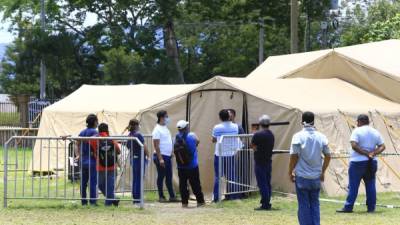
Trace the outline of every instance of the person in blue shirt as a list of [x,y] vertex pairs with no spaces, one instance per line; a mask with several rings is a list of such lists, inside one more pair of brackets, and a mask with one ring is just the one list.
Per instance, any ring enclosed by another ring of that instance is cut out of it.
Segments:
[[197,201],[197,206],[199,207],[205,205],[204,194],[203,196],[200,180],[199,170],[198,163],[198,158],[197,147],[199,143],[199,140],[195,134],[189,131],[189,122],[183,120],[179,120],[177,124],[178,134],[176,135],[175,142],[176,143],[178,139],[184,140],[184,143],[186,143],[186,149],[189,153],[192,159],[185,165],[178,165],[179,186],[181,197],[182,207],[186,208],[188,205],[189,196],[188,183],[189,182]]
[[[223,165],[221,173],[222,172],[221,176],[225,176],[229,182],[227,186],[227,192],[235,192],[237,187],[234,183],[236,182],[235,168],[235,159],[236,149],[232,149],[229,145],[220,156],[219,146],[218,142],[220,142],[223,135],[238,135],[239,131],[238,125],[232,122],[230,118],[229,110],[224,109],[219,112],[221,123],[216,125],[213,129],[212,134],[212,142],[216,144],[215,148],[214,165],[214,180],[213,201],[218,203],[219,199],[219,164],[221,159]],[[227,194],[226,197],[227,200],[232,200],[241,197],[237,194]],[[220,145],[224,147],[224,142]]]
[[[132,140],[127,142],[127,147],[130,151],[132,171],[133,176],[132,177],[132,193],[133,203],[139,203],[140,199],[141,173],[141,147],[136,141]],[[139,121],[135,119],[131,119],[127,128],[129,132],[128,136],[132,137],[136,137],[144,146],[145,161],[146,164],[148,157],[149,159],[149,154],[148,149],[145,143],[143,135],[139,132],[140,128]],[[143,171],[143,175],[144,173],[146,171]]]
[[[89,182],[89,193],[90,197],[89,201],[91,205],[97,205],[96,201],[97,197],[97,181],[96,160],[91,149],[89,141],[79,141],[79,139],[76,143],[75,153],[76,159],[79,163],[80,167],[80,187],[81,201],[82,205],[88,205],[87,196],[87,188]],[[98,133],[96,129],[98,125],[98,119],[96,115],[91,114],[86,117],[86,129],[82,130],[79,135],[81,137],[90,137],[98,135]]]
[[358,194],[359,186],[362,179],[364,181],[367,198],[366,202],[367,206],[367,212],[372,213],[375,211],[376,203],[376,184],[377,161],[376,156],[380,154],[385,150],[385,146],[383,138],[377,130],[369,126],[369,116],[362,114],[357,117],[357,128],[353,130],[350,139],[352,150],[350,158],[350,163],[348,172],[349,174],[349,189],[347,198],[344,207],[336,212],[343,213],[349,213],[353,212],[353,207]]
[[[321,186],[321,181],[324,181],[324,175],[331,159],[330,152],[328,145],[328,140],[325,135],[317,131],[314,126],[314,113],[310,112],[304,112],[302,116],[302,121],[304,128],[293,136],[290,150],[289,175],[291,181],[295,183],[298,205],[298,220],[300,225],[320,225],[320,212],[319,197]],[[325,158],[321,158],[323,154]]]

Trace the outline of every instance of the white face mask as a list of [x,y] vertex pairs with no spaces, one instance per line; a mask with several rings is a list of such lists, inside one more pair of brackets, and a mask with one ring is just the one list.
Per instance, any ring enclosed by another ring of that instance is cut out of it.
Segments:
[[164,121],[165,121],[165,125],[168,126],[170,122],[170,118],[168,117],[166,117]]

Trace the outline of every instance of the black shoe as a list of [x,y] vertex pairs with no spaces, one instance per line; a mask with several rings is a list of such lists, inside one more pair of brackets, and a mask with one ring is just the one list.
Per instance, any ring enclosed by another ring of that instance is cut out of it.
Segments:
[[335,211],[338,213],[353,213],[353,211],[351,210],[347,210],[343,208]]
[[177,198],[175,196],[174,198],[170,198],[169,201],[169,202],[174,203],[180,202],[182,201]]
[[119,205],[120,200],[115,200],[112,202],[112,206],[113,205],[116,207],[120,206]]
[[197,207],[204,207],[206,205],[205,202],[201,202],[203,203],[197,203]]
[[164,203],[168,202],[165,197],[160,197],[159,200],[160,203]]
[[271,209],[271,207],[258,207],[253,210],[257,211],[270,211]]
[[189,208],[189,205],[187,204],[182,204],[182,208]]

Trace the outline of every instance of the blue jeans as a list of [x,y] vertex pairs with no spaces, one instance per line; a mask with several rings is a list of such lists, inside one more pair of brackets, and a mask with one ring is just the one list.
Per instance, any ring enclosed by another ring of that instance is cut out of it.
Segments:
[[255,174],[261,197],[261,199],[260,203],[262,208],[271,208],[271,206],[270,201],[272,192],[271,187],[271,178],[272,162],[270,161],[266,163],[268,164],[262,165],[255,163]]
[[320,225],[320,211],[319,198],[321,183],[320,178],[314,179],[307,179],[300,177],[296,176],[295,180],[297,197],[298,201],[298,219],[300,225]]
[[375,183],[376,179],[375,176],[377,169],[377,160],[372,160],[371,161],[350,162],[349,170],[349,190],[344,209],[349,211],[353,210],[353,207],[357,197],[360,183],[362,178],[365,184],[367,200],[366,201],[368,211],[374,211],[376,206],[376,187]]
[[[237,181],[235,173],[235,157],[233,156],[223,156],[221,157],[223,166],[222,167],[222,172],[221,176],[225,176],[228,181],[227,190],[228,193],[233,192],[239,191],[238,185],[233,184]],[[219,201],[219,169],[219,156],[214,155],[214,188],[213,193],[215,202]],[[227,199],[231,200],[240,198],[240,194],[228,194],[230,195],[226,195],[226,199]]]
[[82,165],[81,169],[80,190],[82,200],[81,201],[82,205],[86,205],[88,202],[86,198],[87,198],[87,192],[88,182],[89,184],[89,188],[90,198],[89,200],[90,204],[96,204],[97,192],[97,178],[96,163],[91,163],[89,167],[89,165]]
[[[132,167],[132,197],[134,202],[139,202],[140,196],[141,177],[141,162],[140,157],[138,157],[133,159],[132,159],[131,163]],[[145,170],[143,173],[144,174]]]
[[100,190],[106,198],[105,203],[106,206],[110,206],[116,200],[112,200],[115,199],[114,187],[115,183],[115,171],[113,170],[111,171],[100,171],[98,172],[99,180],[99,188]]
[[165,177],[165,181],[169,194],[170,198],[174,198],[176,197],[173,189],[172,180],[173,176],[172,167],[171,157],[169,156],[162,155],[162,157],[164,161],[165,167],[161,167],[158,159],[156,154],[153,155],[153,160],[156,166],[158,175],[157,178],[157,184],[159,196],[161,198],[165,198],[163,191],[163,185],[164,179]]

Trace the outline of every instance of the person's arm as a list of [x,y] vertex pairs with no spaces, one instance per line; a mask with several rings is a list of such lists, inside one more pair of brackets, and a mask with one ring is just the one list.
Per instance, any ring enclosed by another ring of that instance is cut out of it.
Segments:
[[195,133],[191,133],[194,137],[196,141],[196,146],[197,148],[200,142],[199,138],[198,137]]
[[78,140],[77,139],[76,144],[74,151],[75,155],[75,160],[78,160],[80,157],[80,148],[81,142],[82,141]]
[[216,137],[212,137],[212,142],[215,143],[217,142],[217,138]]
[[250,143],[251,148],[255,151],[257,150],[257,146],[256,142],[257,138],[256,140],[257,137],[256,134],[254,135],[253,136],[251,140],[251,145]]
[[358,153],[365,156],[369,157],[369,152],[365,150],[364,150],[359,146],[357,142],[353,141],[351,141],[351,145],[353,150]]
[[294,182],[295,180],[295,174],[294,170],[297,164],[299,158],[298,154],[290,154],[289,169],[288,174],[291,182]]
[[165,166],[164,161],[161,154],[160,145],[160,139],[153,139],[153,143],[156,154],[157,157],[160,164],[160,166],[164,167]]
[[324,181],[325,173],[329,165],[331,158],[331,157],[330,153],[324,153],[324,159],[322,169],[321,178],[320,176],[321,181]]
[[371,158],[375,157],[375,156],[380,154],[386,149],[385,144],[382,144],[378,146],[374,151],[370,153],[369,157]]

